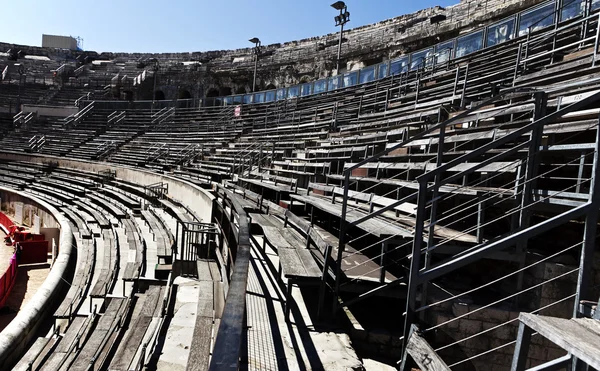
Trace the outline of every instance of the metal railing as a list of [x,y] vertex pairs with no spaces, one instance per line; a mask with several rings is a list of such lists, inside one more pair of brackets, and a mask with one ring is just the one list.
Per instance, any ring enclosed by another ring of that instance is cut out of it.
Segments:
[[[222,236],[226,241],[232,253],[226,263],[226,272],[230,278],[229,287],[221,320],[213,348],[209,370],[238,370],[243,335],[246,311],[246,291],[250,259],[250,247],[249,224],[247,214],[233,193],[222,186],[217,184],[217,196],[221,198],[223,203],[213,202],[213,216],[223,232]],[[222,238],[220,242],[222,252],[223,242]],[[233,226],[237,222],[237,229]]]
[[126,111],[114,111],[114,112],[110,114],[107,118],[107,125],[108,127],[112,127],[117,126],[125,120],[126,116]]
[[80,124],[84,119],[90,115],[94,108],[95,103],[96,102],[92,101],[85,107],[78,112],[69,116],[63,120],[63,127],[68,128],[72,128]]
[[158,128],[162,127],[170,119],[174,116],[175,112],[175,108],[174,107],[170,108],[165,107],[154,114],[152,115],[151,122],[152,125]]
[[44,146],[46,142],[46,138],[45,135],[34,135],[29,139],[28,144],[29,150],[32,152],[39,152]]

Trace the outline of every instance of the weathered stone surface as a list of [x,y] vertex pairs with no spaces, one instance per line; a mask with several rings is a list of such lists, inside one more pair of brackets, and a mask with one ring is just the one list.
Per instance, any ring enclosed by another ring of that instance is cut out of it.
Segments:
[[[367,25],[345,30],[342,48],[342,72],[350,71],[409,53],[468,32],[538,3],[543,0],[462,0],[458,4],[445,8],[437,6]],[[219,96],[251,92],[254,58],[254,47],[232,50],[173,53],[118,53],[85,51],[85,55],[98,59],[122,63],[132,61],[155,58],[161,62],[161,68],[157,80],[157,89],[162,91],[167,99],[176,99],[185,90],[194,98],[200,98],[210,93]],[[332,75],[336,67],[339,33],[333,33],[305,39],[262,46],[258,65],[257,82],[258,90],[273,88],[311,81]],[[83,52],[0,43],[0,52],[12,49],[23,50],[27,55],[46,56],[56,60],[74,59]],[[152,94],[152,79],[146,79],[137,95],[146,99]],[[430,24],[430,17],[443,14],[447,19],[435,24]]]

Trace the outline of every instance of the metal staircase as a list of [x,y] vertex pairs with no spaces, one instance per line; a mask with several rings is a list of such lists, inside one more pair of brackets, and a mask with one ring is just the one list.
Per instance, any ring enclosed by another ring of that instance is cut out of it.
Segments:
[[[334,291],[336,307],[348,306],[390,287],[406,285],[407,304],[405,313],[398,314],[404,325],[404,340],[416,324],[425,335],[447,324],[428,323],[439,306],[486,287],[491,283],[458,294],[443,287],[444,278],[485,259],[493,259],[512,262],[516,267],[506,280],[514,285],[514,289],[483,307],[490,308],[506,302],[519,309],[519,301],[544,284],[528,285],[523,283],[523,272],[530,267],[526,258],[531,256],[529,242],[556,227],[578,219],[583,221],[585,232],[581,241],[568,248],[580,257],[580,267],[567,273],[578,275],[578,290],[570,297],[577,303],[589,293],[590,259],[585,259],[593,252],[600,196],[597,183],[599,134],[597,119],[588,127],[593,134],[586,143],[579,140],[547,143],[545,134],[557,129],[557,121],[566,116],[573,115],[600,100],[600,90],[548,99],[561,93],[555,89],[509,89],[445,121],[432,126],[374,156],[345,168],[340,228]],[[378,264],[382,279],[379,285],[347,301],[341,300],[341,290],[346,283],[343,279],[354,266],[344,268],[343,259],[348,258],[345,248],[346,244],[365,238],[368,233],[357,235],[357,229],[375,218],[400,227],[412,237],[397,235],[384,236],[374,244],[362,248],[361,252],[371,251],[370,258]],[[357,170],[368,168],[368,164],[379,161],[393,151],[402,148],[419,148],[421,155],[429,154],[429,160],[402,171],[392,164],[377,166],[394,168],[397,173],[368,188],[387,187],[395,180],[400,184],[384,194],[371,194],[369,211],[365,212],[352,200],[353,188],[358,181]],[[489,119],[503,110],[490,108],[503,102],[520,103],[519,115],[512,120],[493,128],[484,144],[474,139],[457,142],[455,125],[462,122],[472,122],[485,115]],[[553,216],[547,218],[533,217],[540,207],[552,210]],[[396,199],[384,206],[375,207],[373,200],[390,196]],[[500,203],[509,210],[501,215],[490,213]],[[384,279],[390,269],[398,278],[392,281]],[[473,243],[459,242],[460,237],[470,236]],[[578,169],[573,177],[564,176],[573,168]],[[464,341],[459,340],[437,350],[443,350]],[[378,253],[372,253],[378,244],[382,246]],[[467,317],[469,313],[447,322]],[[556,165],[556,158],[561,158],[563,162]],[[516,125],[517,117],[523,125]],[[529,308],[538,311],[546,308]]]

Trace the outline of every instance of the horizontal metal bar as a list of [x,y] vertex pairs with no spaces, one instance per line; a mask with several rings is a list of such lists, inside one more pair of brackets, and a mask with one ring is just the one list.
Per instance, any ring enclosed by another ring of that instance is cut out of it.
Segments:
[[418,276],[417,281],[421,283],[430,281],[441,276],[475,261],[494,251],[500,250],[509,246],[514,245],[520,240],[530,238],[545,232],[567,222],[572,219],[586,214],[592,205],[589,202],[585,204],[549,219],[543,222],[517,232],[493,242],[479,245],[467,250],[461,254],[457,255],[451,259],[433,267],[421,271]]
[[415,192],[405,197],[379,209],[369,214],[368,214],[361,218],[352,222],[348,223],[348,226],[355,226],[367,220],[382,214],[387,211],[396,207],[403,203],[404,203],[416,198],[419,192]]
[[[526,141],[507,150],[483,161],[474,165],[474,166],[468,169],[443,179],[444,184],[451,183],[452,181],[474,172],[478,169],[492,163],[497,162],[503,157],[510,155],[530,145],[529,141]],[[428,190],[434,187],[434,184],[428,188]],[[518,161],[515,161],[515,166],[517,166]]]
[[477,106],[467,110],[441,123],[434,125],[423,131],[399,143],[392,147],[387,148],[371,157],[363,160],[344,170],[344,175],[359,167],[367,163],[372,162],[389,153],[415,140],[418,140],[440,128],[451,124],[456,121],[470,114],[481,107],[483,107],[499,100],[507,98],[510,94],[511,98],[516,98],[520,96],[525,96],[539,90],[534,88],[515,87],[508,89],[500,94],[483,101]]
[[562,370],[572,361],[572,357],[569,353],[567,355],[531,368],[530,368],[525,371],[555,371]]
[[542,126],[552,122],[557,119],[570,112],[594,102],[600,99],[600,91],[590,96],[585,98],[544,117],[534,122],[500,138],[481,146],[474,150],[451,161],[442,165],[436,169],[427,173],[421,175],[416,179],[420,182],[426,182],[435,176],[446,171],[451,168],[459,164],[464,163],[475,157],[483,154],[489,151],[520,137],[524,134],[532,130],[537,126]]
[[542,57],[548,55],[550,55],[558,51],[572,47],[576,45],[578,45],[584,42],[590,41],[595,39],[595,36],[592,36],[581,40],[579,40],[571,44],[568,44],[561,47],[555,48],[550,51],[547,51],[533,56],[528,58],[521,61],[521,63],[526,63],[532,60],[534,60]]

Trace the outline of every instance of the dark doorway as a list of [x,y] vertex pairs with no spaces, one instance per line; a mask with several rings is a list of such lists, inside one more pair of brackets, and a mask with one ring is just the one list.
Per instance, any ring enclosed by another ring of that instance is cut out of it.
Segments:
[[232,91],[231,87],[221,87],[220,92],[220,96],[228,96],[232,95]]
[[178,94],[178,98],[176,99],[192,99],[192,95],[191,94],[188,90],[185,89],[181,89]]
[[163,100],[165,100],[165,95],[163,91],[159,90],[157,90],[154,95],[154,99],[158,101]]
[[209,89],[206,95],[206,97],[218,97],[219,95],[219,93],[218,89],[214,88],[210,88],[212,89]]

